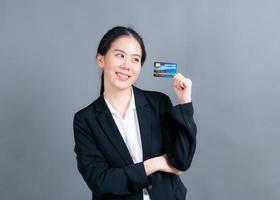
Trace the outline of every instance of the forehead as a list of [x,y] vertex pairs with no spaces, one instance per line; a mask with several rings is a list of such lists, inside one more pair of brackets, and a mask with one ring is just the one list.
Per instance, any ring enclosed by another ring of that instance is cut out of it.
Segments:
[[134,37],[130,36],[124,36],[117,39],[113,42],[111,46],[111,50],[114,50],[119,49],[125,51],[127,53],[136,54],[134,53],[141,54],[142,50],[140,45],[139,43]]

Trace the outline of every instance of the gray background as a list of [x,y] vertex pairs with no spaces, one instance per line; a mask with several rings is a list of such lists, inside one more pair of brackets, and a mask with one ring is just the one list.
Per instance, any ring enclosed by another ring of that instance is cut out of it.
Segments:
[[280,184],[279,134],[280,122],[280,83],[279,79],[280,55],[280,3],[276,0],[228,0],[158,1],[108,1],[24,0],[0,0],[0,68],[0,200],[22,199],[27,200],[58,200],[91,199],[91,194],[78,172],[75,158],[72,125],[73,116],[76,111],[92,102],[98,96],[100,71],[96,67],[95,56],[98,43],[104,33],[110,28],[116,25],[130,25],[143,36],[146,46],[148,57],[136,86],[140,88],[165,92],[170,96],[174,104],[178,104],[170,79],[152,78],[152,66],[154,61],[173,61],[179,63],[179,71],[193,80],[193,100],[195,108],[195,117],[198,127],[198,142],[197,151],[191,168],[181,176],[189,191],[187,200],[226,200],[247,199],[261,200],[265,199],[276,200],[280,198],[279,188]]

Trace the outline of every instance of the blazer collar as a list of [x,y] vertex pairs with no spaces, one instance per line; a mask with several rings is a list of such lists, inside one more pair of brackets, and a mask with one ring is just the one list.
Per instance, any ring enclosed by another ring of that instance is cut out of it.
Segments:
[[[149,103],[144,95],[142,90],[132,85],[133,90],[134,94],[135,103],[136,107],[143,107]],[[105,108],[107,107],[106,102],[105,102],[103,94],[101,95],[100,95],[96,101],[94,108],[95,111],[102,112],[106,110]]]
[[[120,155],[126,164],[133,164],[133,160],[117,127],[110,111],[105,101],[103,94],[102,93],[96,101],[93,107],[94,111],[98,113],[96,118],[102,128],[116,150]],[[152,124],[151,113],[151,108],[142,90],[132,85],[134,94],[136,109],[138,120],[140,130],[141,138],[143,153],[143,161],[151,157],[151,128]]]

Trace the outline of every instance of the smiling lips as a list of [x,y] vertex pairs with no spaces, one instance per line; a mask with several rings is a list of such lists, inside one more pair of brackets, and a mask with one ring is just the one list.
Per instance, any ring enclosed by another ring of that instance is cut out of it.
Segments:
[[129,75],[118,72],[116,72],[117,76],[119,79],[124,81],[128,79],[130,76]]

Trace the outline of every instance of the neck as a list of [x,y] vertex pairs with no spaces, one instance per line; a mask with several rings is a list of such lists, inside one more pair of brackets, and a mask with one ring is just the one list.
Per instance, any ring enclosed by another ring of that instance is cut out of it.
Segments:
[[104,90],[104,96],[115,109],[119,111],[122,115],[125,114],[130,102],[132,94],[132,86],[128,88],[123,90],[116,90],[112,88],[105,87]]

